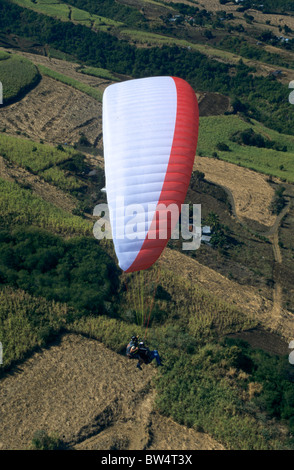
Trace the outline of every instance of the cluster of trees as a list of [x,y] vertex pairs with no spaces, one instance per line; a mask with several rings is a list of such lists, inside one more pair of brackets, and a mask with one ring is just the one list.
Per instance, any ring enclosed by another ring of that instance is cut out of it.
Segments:
[[294,68],[294,62],[289,60],[286,61],[283,57],[269,52],[259,45],[255,45],[249,44],[247,40],[244,38],[231,35],[227,35],[221,40],[220,45],[222,48],[231,52],[235,52],[245,58],[259,60],[271,64],[282,66],[287,68],[293,66]]
[[0,77],[3,87],[3,95],[4,103],[7,104],[17,99],[18,99],[36,85],[41,78],[37,68],[34,64],[25,58],[15,55],[10,54],[5,56],[2,55],[2,60],[0,60]]
[[279,151],[287,152],[287,146],[283,145],[271,140],[264,138],[261,134],[255,133],[253,129],[251,128],[242,131],[238,131],[233,134],[230,138],[230,140],[237,143],[241,145],[254,146],[260,148],[266,148],[273,149]]
[[66,241],[43,230],[21,227],[11,232],[7,230],[0,231],[0,282],[24,290],[33,295],[60,302],[65,303],[77,310],[80,315],[87,314],[102,314],[107,312],[106,304],[116,292],[118,285],[118,270],[114,262],[99,245],[96,239],[81,237]]
[[272,203],[271,201],[270,209],[272,212],[272,213],[277,215],[282,211],[286,204],[286,200],[284,196],[285,188],[286,187],[280,186],[275,190],[275,194]]
[[143,15],[135,8],[125,5],[119,3],[114,0],[99,0],[99,2],[94,2],[90,0],[67,0],[65,3],[69,4],[82,10],[84,10],[90,13],[99,15],[114,20],[123,22],[127,24],[132,25],[136,23],[143,23],[146,21]]

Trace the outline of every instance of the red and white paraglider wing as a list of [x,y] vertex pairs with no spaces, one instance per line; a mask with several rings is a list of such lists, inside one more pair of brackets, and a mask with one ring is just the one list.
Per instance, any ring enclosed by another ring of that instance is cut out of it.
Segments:
[[[156,208],[175,204],[180,208],[185,199],[191,176],[197,144],[199,116],[196,95],[188,83],[181,79],[170,77],[153,77],[127,81],[111,85],[105,90],[103,98],[103,137],[107,198],[114,245],[119,264],[123,271],[129,272],[147,269],[157,260],[171,235],[175,222],[170,222],[165,237],[159,236],[159,223]],[[169,216],[165,210],[168,221]],[[136,224],[132,223],[136,219]]]

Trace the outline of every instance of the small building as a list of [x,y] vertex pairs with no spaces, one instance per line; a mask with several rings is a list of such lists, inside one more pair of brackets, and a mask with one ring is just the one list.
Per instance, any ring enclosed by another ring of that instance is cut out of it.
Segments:
[[210,245],[211,236],[203,235],[201,237],[201,242],[205,243],[209,245]]
[[202,229],[202,234],[207,235],[211,235],[211,230],[210,226],[203,226]]
[[212,245],[210,243],[211,239],[211,235],[212,235],[210,226],[203,226],[202,229],[201,242],[202,242],[210,246]]

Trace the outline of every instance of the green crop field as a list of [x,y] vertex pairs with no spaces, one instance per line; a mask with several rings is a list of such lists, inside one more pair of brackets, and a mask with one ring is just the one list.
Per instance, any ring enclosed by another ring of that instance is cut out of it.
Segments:
[[37,83],[39,76],[38,70],[34,64],[28,60],[15,54],[1,53],[0,58],[0,80],[3,86],[3,93],[4,103],[14,99]]
[[63,151],[49,145],[46,145],[22,138],[14,137],[0,133],[0,154],[4,157],[28,170],[36,173],[44,170],[52,166],[60,163],[72,158],[75,152],[69,148]]
[[44,345],[49,336],[59,331],[64,324],[70,310],[66,304],[46,300],[42,298],[34,297],[20,289],[15,290],[10,287],[4,287],[0,292],[0,340],[5,348],[5,354],[3,364],[4,368],[8,367],[12,362],[23,359],[27,353],[34,349],[35,347]]
[[21,187],[16,183],[0,179],[0,210],[2,218],[2,224],[5,228],[22,225],[31,225],[46,229],[52,232],[69,236],[74,234],[87,235],[91,233],[92,226],[89,222],[77,216],[71,214],[59,208],[37,196],[29,189],[25,189]]
[[[256,121],[247,122],[238,116],[213,116],[200,118],[199,135],[197,154],[201,156],[207,156],[212,157],[217,155],[220,159],[246,167],[262,173],[278,177],[286,180],[290,182],[294,182],[294,140],[292,136],[281,134],[264,126]],[[257,134],[261,135],[265,140],[279,144],[280,148],[286,147],[288,151],[279,151],[272,148],[262,148],[250,145],[242,145],[231,140],[233,134],[239,132],[245,131],[251,128]],[[225,144],[229,150],[222,150],[221,144]]]
[[107,70],[102,68],[92,67],[82,67],[84,68],[80,69],[80,72],[87,75],[91,75],[99,78],[103,78],[109,80],[115,81],[119,81],[119,79],[114,76],[111,72]]
[[123,25],[123,23],[107,18],[98,15],[92,14],[84,10],[74,7],[68,5],[68,4],[56,1],[50,1],[46,2],[41,0],[14,0],[14,2],[23,7],[31,9],[35,11],[58,19],[64,21],[72,21],[76,23],[80,23],[90,27],[94,24],[97,29],[104,30],[110,27],[118,27]]
[[74,176],[69,174],[58,166],[78,155],[74,150],[69,147],[60,149],[52,146],[31,141],[27,139],[9,136],[10,135],[0,134],[0,154],[6,159],[14,163],[39,176],[46,181],[53,184],[63,190],[70,191],[79,189],[83,184]]

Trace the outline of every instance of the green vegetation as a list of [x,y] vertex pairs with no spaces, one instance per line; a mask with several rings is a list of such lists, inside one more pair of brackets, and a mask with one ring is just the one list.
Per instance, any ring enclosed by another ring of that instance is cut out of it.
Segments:
[[83,189],[84,183],[71,173],[81,173],[85,168],[84,157],[69,147],[64,148],[60,145],[56,147],[38,143],[27,139],[17,138],[4,134],[0,134],[0,154],[6,159],[24,168],[30,172],[38,175],[46,181],[53,184],[63,190],[75,191]]
[[61,440],[58,436],[57,434],[49,434],[45,431],[44,430],[40,430],[35,432],[32,441],[32,449],[35,450],[57,450],[61,449],[63,445]]
[[252,59],[271,64],[278,66],[289,68],[294,68],[294,61],[289,60],[282,57],[277,54],[271,53],[264,49],[261,44],[255,45],[248,43],[245,37],[240,37],[229,35],[223,38],[219,44],[219,47],[228,51],[231,53],[233,52],[238,54],[243,57],[248,59]]
[[276,189],[274,198],[271,204],[270,208],[272,212],[273,213],[277,215],[280,213],[285,206],[286,205],[286,201],[284,197],[285,187],[281,186]]
[[84,74],[91,75],[101,78],[113,81],[119,81],[119,79],[113,75],[110,71],[101,68],[93,67],[84,67],[79,70],[79,71]]
[[69,0],[65,3],[72,5],[93,15],[101,15],[106,18],[133,25],[134,24],[139,24],[145,21],[143,15],[135,8],[130,7],[126,5],[119,4],[114,0],[100,0],[99,3],[93,2],[90,0]]
[[60,150],[50,145],[41,144],[27,139],[14,137],[4,134],[0,134],[0,154],[5,158],[12,162],[17,164],[33,173],[37,173],[53,166],[53,165],[57,165],[70,159],[76,154],[72,149],[68,148],[65,150]]
[[13,230],[1,232],[1,247],[0,276],[2,284],[7,284],[26,291],[32,295],[45,298],[51,301],[64,302],[75,309],[81,315],[106,313],[107,309],[104,305],[104,301],[109,301],[116,292],[117,286],[117,270],[112,260],[99,245],[97,240],[88,238],[73,238],[67,241],[39,229],[20,227]]
[[259,450],[287,448],[293,446],[293,442],[282,443],[282,436],[276,426],[265,418],[280,418],[290,421],[294,413],[293,402],[294,398],[292,385],[289,376],[290,368],[286,358],[279,358],[251,348],[245,343],[229,340],[224,340],[216,344],[208,344],[198,349],[188,357],[184,354],[173,353],[167,362],[167,366],[158,380],[158,388],[157,403],[160,411],[184,425],[207,431],[217,439],[224,443],[227,449]]
[[[3,355],[3,368],[6,369],[17,361],[23,360],[37,347],[45,346],[49,340],[59,333],[73,315],[72,310],[65,304],[31,295],[20,289],[14,289],[8,285],[0,289],[0,340],[3,346],[5,352]],[[1,261],[1,279],[3,275],[3,261]],[[0,250],[3,252],[3,245]]]
[[9,53],[4,51],[0,50],[0,60],[5,60],[10,58],[12,56]]
[[1,226],[6,227],[25,225],[30,226],[30,225],[46,229],[55,233],[59,233],[66,236],[79,235],[90,235],[92,228],[89,222],[58,208],[52,204],[33,194],[30,189],[25,189],[16,183],[4,180],[0,178],[0,210],[2,218],[1,222]]
[[52,167],[40,173],[40,174],[44,180],[57,186],[61,189],[71,191],[79,190],[81,187],[81,182],[75,177],[67,174],[58,167]]
[[232,142],[236,142],[240,145],[251,146],[260,148],[264,148],[273,149],[279,151],[287,152],[287,145],[281,145],[276,142],[269,139],[265,137],[260,134],[255,133],[253,129],[250,128],[243,131],[238,131],[232,134],[231,138]]
[[0,56],[0,77],[3,87],[3,97],[4,105],[16,99],[31,88],[36,85],[39,79],[39,74],[35,65],[25,58],[22,57],[15,54],[10,54],[3,52]]
[[[262,11],[264,12],[262,13],[285,13],[294,11],[293,3],[292,0],[263,0],[260,4],[256,4],[256,0],[244,0],[241,8],[244,10],[252,8],[258,9]],[[219,3],[223,3],[225,2],[221,2]]]
[[98,15],[93,15],[87,11],[78,8],[72,7],[65,3],[53,1],[44,2],[41,0],[14,0],[15,3],[23,7],[31,9],[35,11],[58,19],[64,21],[72,21],[83,24],[88,27],[92,27],[94,25],[98,29],[107,31],[109,27],[117,27],[122,26],[122,23],[115,21],[110,18],[106,18],[102,16]]
[[74,88],[84,93],[101,102],[103,93],[102,91],[96,88],[91,87],[91,86],[74,79],[73,78],[60,73],[42,65],[37,65],[42,75],[46,75]]
[[200,118],[200,122],[198,148],[197,152],[202,155],[209,156],[213,156],[216,151],[219,158],[229,162],[244,166],[259,172],[288,180],[290,182],[294,182],[294,144],[293,137],[281,134],[265,127],[253,119],[248,122],[248,120],[236,115],[230,115],[226,116],[218,116],[204,117]]

